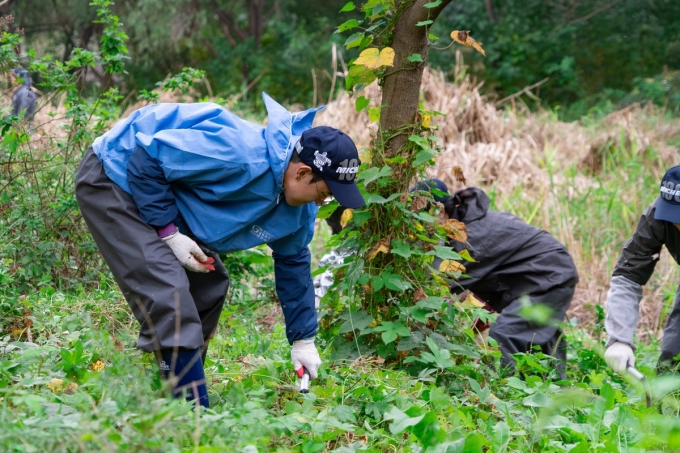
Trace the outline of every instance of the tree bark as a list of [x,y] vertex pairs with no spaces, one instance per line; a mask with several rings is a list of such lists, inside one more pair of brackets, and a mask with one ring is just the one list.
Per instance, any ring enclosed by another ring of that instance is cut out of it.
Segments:
[[[384,80],[382,101],[383,107],[381,115],[381,129],[385,131],[407,124],[414,124],[417,112],[423,71],[428,52],[428,40],[427,36],[430,26],[415,26],[419,22],[429,20],[435,21],[439,14],[452,0],[443,0],[441,4],[434,8],[425,8],[423,5],[433,0],[417,0],[403,11],[394,26],[392,47],[395,52],[394,67],[389,69],[389,73]],[[393,155],[403,145],[407,138],[407,134],[402,134],[393,138],[388,145],[393,151]],[[416,63],[409,62],[406,58],[415,53],[420,54],[424,62]],[[397,2],[396,11],[407,1],[402,0]]]

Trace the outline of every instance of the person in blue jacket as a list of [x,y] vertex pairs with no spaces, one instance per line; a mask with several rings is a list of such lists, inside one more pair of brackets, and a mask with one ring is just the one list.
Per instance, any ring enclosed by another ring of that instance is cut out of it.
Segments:
[[317,325],[308,245],[313,235],[317,206],[331,195],[342,205],[355,209],[365,203],[354,181],[360,163],[356,146],[345,133],[330,127],[310,127],[318,108],[292,114],[264,93],[263,97],[269,116],[267,127],[245,121],[221,106],[211,103],[149,105],[138,110],[96,139],[84,157],[76,174],[76,195],[80,210],[98,247],[140,325],[138,349],[155,353],[162,373],[171,380],[176,397],[187,391],[187,398],[208,407],[203,362],[208,344],[216,329],[229,284],[229,276],[218,255],[267,243],[273,252],[276,286],[285,319],[293,366],[301,377],[305,368],[314,380],[321,362],[314,343]]

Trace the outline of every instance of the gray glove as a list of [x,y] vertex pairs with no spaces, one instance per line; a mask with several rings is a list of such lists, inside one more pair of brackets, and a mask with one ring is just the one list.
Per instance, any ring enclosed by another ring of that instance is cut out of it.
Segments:
[[632,349],[628,344],[620,342],[615,342],[606,349],[604,357],[606,362],[612,370],[620,374],[625,372],[629,366],[634,368],[635,362],[635,357]]

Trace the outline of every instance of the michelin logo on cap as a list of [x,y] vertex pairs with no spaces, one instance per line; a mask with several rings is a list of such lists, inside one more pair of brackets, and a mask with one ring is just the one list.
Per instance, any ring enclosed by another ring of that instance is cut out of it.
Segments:
[[663,198],[668,201],[672,201],[674,198],[674,201],[680,203],[680,184],[677,184],[672,181],[663,181],[660,188],[660,193]]

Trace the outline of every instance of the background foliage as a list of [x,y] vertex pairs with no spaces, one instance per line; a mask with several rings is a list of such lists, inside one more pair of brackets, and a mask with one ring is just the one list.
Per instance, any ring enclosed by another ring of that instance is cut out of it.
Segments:
[[[459,0],[447,7],[434,25],[433,33],[441,38],[438,46],[447,46],[450,30],[471,28],[474,37],[484,43],[488,58],[466,52],[466,59],[473,62],[471,71],[485,82],[485,90],[502,98],[548,77],[549,81],[540,88],[539,95],[545,105],[560,106],[563,117],[572,120],[592,110],[609,112],[612,107],[646,99],[668,103],[673,110],[680,106],[678,77],[669,71],[680,71],[680,5],[673,0],[574,0],[567,2],[552,0]],[[122,0],[111,6],[129,37],[130,60],[126,66],[127,73],[115,80],[124,95],[152,89],[157,81],[188,66],[205,70],[210,87],[202,87],[204,93],[242,93],[253,81],[256,92],[265,91],[281,101],[311,105],[314,95],[314,77],[317,85],[317,103],[328,96],[334,69],[331,65],[331,43],[342,45],[345,39],[334,33],[337,26],[352,17],[363,18],[357,10],[353,16],[339,12],[346,1],[274,0]],[[104,28],[93,22],[95,11],[88,7],[89,0],[11,0],[0,8],[0,12],[13,14],[26,39],[24,50],[66,61],[75,47],[94,49]],[[453,74],[453,50],[430,52],[429,62]],[[245,96],[240,100],[261,110],[259,96]],[[90,79],[106,84],[107,77],[100,70]],[[344,51],[344,62],[356,57],[356,48]]]

